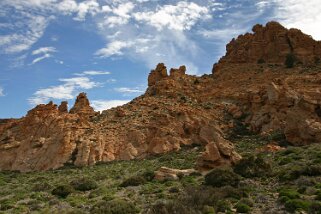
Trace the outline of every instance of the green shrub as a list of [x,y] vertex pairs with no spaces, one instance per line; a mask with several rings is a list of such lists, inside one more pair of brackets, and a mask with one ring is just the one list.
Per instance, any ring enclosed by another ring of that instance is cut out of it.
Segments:
[[73,192],[73,188],[69,185],[61,185],[52,190],[52,194],[62,198],[66,198],[67,196]]
[[39,192],[43,191],[47,191],[51,189],[52,187],[49,183],[45,182],[39,182],[37,183],[33,186],[32,191]]
[[132,177],[131,177],[127,179],[120,184],[120,187],[137,186],[147,183],[146,182],[146,181],[144,177],[142,176],[134,176]]
[[0,211],[5,211],[13,208],[14,206],[14,204],[11,200],[7,199],[2,199],[4,200],[0,200]]
[[302,173],[303,175],[310,176],[320,176],[321,174],[321,166],[319,163],[318,165],[314,165],[306,166],[303,172]]
[[252,157],[245,158],[240,161],[234,167],[234,172],[244,177],[249,178],[256,177],[260,177],[267,176],[271,174],[272,170],[271,164],[264,160],[262,157],[258,156],[250,156]]
[[93,180],[88,178],[82,178],[74,180],[70,183],[72,187],[76,190],[81,191],[87,191],[91,190],[96,189],[98,188],[98,184]]
[[154,179],[155,175],[154,171],[145,171],[142,175],[146,181],[152,181]]
[[214,207],[206,205],[203,207],[203,209],[202,213],[205,214],[215,214],[215,210]]
[[222,212],[224,213],[231,210],[231,205],[228,201],[224,200],[219,200],[217,203],[216,208],[217,206],[217,212]]
[[230,185],[231,186],[238,186],[239,182],[240,182],[240,178],[237,174],[232,171],[225,169],[214,169],[205,176],[205,184],[210,186],[217,187],[221,187]]
[[290,200],[292,200],[286,196],[281,196],[281,198],[280,196],[278,200],[280,201],[278,202],[285,203]]
[[148,211],[142,213],[153,214],[198,214],[200,213],[187,206],[183,204],[178,201],[167,201],[165,202],[156,202],[153,206],[148,209]]
[[296,59],[295,55],[292,53],[288,53],[290,54],[287,54],[285,62],[286,67],[289,68],[293,68],[295,63]]
[[252,200],[248,198],[243,198],[238,202],[240,203],[248,205],[249,207],[253,207],[254,205],[254,204],[253,200]]
[[297,210],[305,210],[305,211],[309,210],[310,205],[311,207],[311,202],[299,199],[291,199],[293,200],[288,200],[285,204],[285,208],[288,212],[292,212],[292,213],[296,211]]
[[315,201],[316,200],[321,201],[321,192],[319,189],[316,193]]
[[284,196],[289,198],[290,199],[299,199],[300,197],[300,195],[296,190],[292,189],[281,189],[279,192],[279,197],[283,197]]
[[251,209],[250,206],[247,205],[242,203],[237,203],[235,207],[237,212],[240,213],[250,213]]
[[122,200],[118,199],[118,200],[107,201],[103,201],[99,202],[93,206],[90,212],[90,213],[95,214],[134,214],[139,213],[139,211],[135,206],[135,205],[129,202]]

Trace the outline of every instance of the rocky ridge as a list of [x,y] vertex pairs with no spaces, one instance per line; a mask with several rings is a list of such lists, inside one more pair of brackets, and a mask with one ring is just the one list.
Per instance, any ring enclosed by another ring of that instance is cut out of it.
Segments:
[[[216,167],[234,164],[242,158],[235,152],[233,143],[228,140],[229,131],[237,126],[237,122],[241,122],[252,131],[264,134],[282,131],[288,142],[294,145],[302,145],[321,141],[321,115],[320,104],[321,83],[320,66],[317,59],[321,57],[320,44],[298,30],[285,28],[276,22],[270,22],[264,27],[257,24],[253,29],[254,33],[240,36],[227,45],[227,53],[213,69],[213,74],[199,77],[187,75],[185,66],[170,70],[169,75],[165,65],[161,63],[150,73],[146,93],[123,106],[96,113],[90,105],[85,93],[81,93],[68,113],[68,104],[63,101],[59,107],[51,102],[45,105],[40,105],[29,111],[22,119],[0,120],[0,170],[9,170],[30,171],[56,169],[68,164],[79,166],[86,166],[116,160],[129,160],[179,150],[182,146],[199,145],[205,148],[197,163],[197,169],[206,170]],[[288,69],[283,64],[289,52],[296,56],[297,62],[294,68]]]

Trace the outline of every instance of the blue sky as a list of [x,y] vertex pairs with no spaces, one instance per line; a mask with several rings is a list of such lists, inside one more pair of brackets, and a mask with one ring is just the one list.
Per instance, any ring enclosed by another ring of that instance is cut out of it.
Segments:
[[58,104],[63,100],[69,101],[69,106],[73,105],[74,99],[79,92],[86,91],[94,108],[100,110],[126,103],[146,90],[148,72],[160,62],[164,62],[169,67],[178,67],[183,64],[187,66],[188,73],[199,75],[210,73],[212,66],[225,52],[225,45],[235,36],[250,31],[253,25],[257,23],[263,24],[271,20],[277,20],[287,27],[296,27],[311,35],[316,39],[321,40],[321,7],[320,0],[272,0],[268,1],[252,0],[117,0],[0,0],[0,118],[21,117],[31,108],[40,103],[47,103],[51,100]]

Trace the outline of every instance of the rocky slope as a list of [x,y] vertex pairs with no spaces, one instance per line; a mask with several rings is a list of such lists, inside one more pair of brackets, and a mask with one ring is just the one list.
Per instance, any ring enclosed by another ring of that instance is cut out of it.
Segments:
[[[321,55],[320,44],[298,30],[292,29],[288,30],[277,23],[271,21],[265,27],[258,25],[253,28],[254,33],[240,36],[227,45],[227,53],[213,69],[213,74],[200,77],[187,75],[185,66],[168,71],[162,62],[148,76],[148,88],[146,93],[126,105],[101,112],[94,112],[85,94],[81,93],[69,112],[65,101],[58,107],[52,103],[37,106],[21,119],[0,121],[0,169],[26,171],[55,169],[70,164],[81,166],[93,165],[99,162],[106,162],[114,160],[127,160],[179,150],[182,146],[198,144],[204,146],[205,150],[198,160],[198,169],[206,169],[236,163],[241,157],[235,152],[233,144],[227,140],[228,133],[240,123],[248,125],[250,130],[265,134],[277,131],[285,134],[287,141],[295,146],[321,141],[321,95],[321,69],[317,62]],[[285,68],[284,62],[288,54],[296,55],[296,63],[293,69]]]

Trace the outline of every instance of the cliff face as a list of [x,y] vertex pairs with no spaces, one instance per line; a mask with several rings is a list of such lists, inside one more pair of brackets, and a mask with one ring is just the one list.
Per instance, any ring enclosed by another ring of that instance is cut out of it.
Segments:
[[[148,88],[145,94],[125,105],[98,113],[92,109],[85,93],[81,93],[68,113],[68,103],[64,102],[58,107],[52,103],[35,107],[23,118],[16,120],[0,120],[0,170],[12,170],[27,171],[56,169],[68,163],[78,166],[85,166],[115,160],[127,160],[179,150],[183,145],[202,145],[205,151],[201,154],[197,165],[199,169],[210,169],[218,166],[234,164],[241,158],[235,151],[232,143],[225,138],[235,125],[235,121],[243,119],[252,131],[264,134],[277,131],[285,134],[287,140],[294,145],[301,145],[321,141],[321,67],[312,60],[320,55],[319,43],[298,30],[288,30],[277,23],[272,22],[263,27],[258,25],[253,28],[255,33],[242,36],[227,45],[227,53],[215,67],[215,74],[199,77],[187,75],[185,66],[168,71],[165,65],[161,63],[148,76]],[[302,62],[290,69],[285,68],[283,63],[290,50]],[[271,63],[257,64],[259,58]]]

